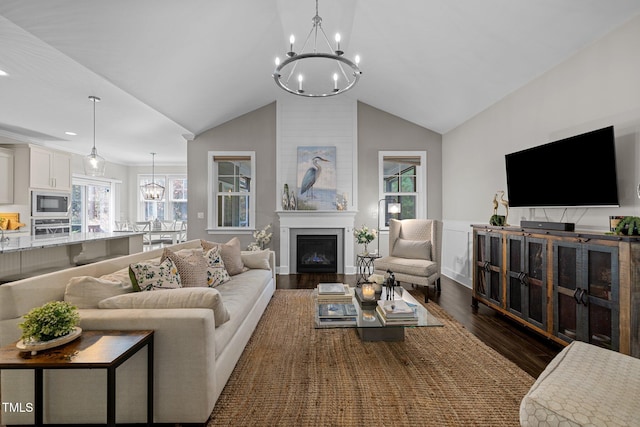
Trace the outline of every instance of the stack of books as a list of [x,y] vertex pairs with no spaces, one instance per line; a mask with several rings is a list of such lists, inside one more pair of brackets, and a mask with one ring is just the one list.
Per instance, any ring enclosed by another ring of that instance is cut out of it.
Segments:
[[356,324],[357,316],[357,312],[353,303],[318,303],[317,316],[317,322],[319,326],[353,326]]
[[345,326],[356,326],[357,312],[353,302],[353,294],[349,286],[342,283],[320,283],[316,290],[317,305],[316,322],[318,326],[334,327]]
[[340,283],[320,283],[317,288],[317,297],[318,303],[343,303],[347,304],[352,303],[352,299],[353,295],[348,285]]
[[382,324],[386,326],[391,325],[417,325],[418,321],[417,315],[413,308],[405,300],[379,300],[376,309],[376,311],[381,320]]

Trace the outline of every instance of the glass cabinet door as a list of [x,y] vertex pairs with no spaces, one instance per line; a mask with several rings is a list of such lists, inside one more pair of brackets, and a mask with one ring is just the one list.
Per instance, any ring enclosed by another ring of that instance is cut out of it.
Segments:
[[564,340],[570,342],[577,338],[577,327],[578,317],[577,313],[579,301],[576,297],[579,293],[578,286],[581,281],[580,277],[582,260],[580,256],[580,245],[576,243],[554,242],[553,246],[554,278],[554,284],[553,288],[554,296],[554,334]]
[[599,245],[584,245],[556,242],[554,246],[554,264],[555,268],[554,287],[555,304],[554,309],[554,334],[566,341],[578,340],[588,342],[601,347],[615,350],[619,350],[619,294],[618,248]]
[[524,236],[510,236],[507,237],[507,298],[506,305],[508,310],[520,317],[524,317],[523,293],[525,264],[524,249]]
[[475,264],[475,289],[476,293],[485,298],[498,304],[501,302],[501,292],[502,288],[501,283],[502,249],[502,235],[495,233],[477,232],[476,245],[476,254],[477,258]]
[[583,253],[584,261],[587,266],[586,282],[583,287],[584,291],[580,301],[588,321],[585,326],[586,341],[598,346],[609,349],[618,350],[619,346],[619,294],[618,249],[614,247],[587,245]]
[[532,238],[521,236],[508,236],[507,260],[508,264],[507,269],[507,308],[513,313],[544,330],[547,324],[546,315],[547,293],[546,295],[547,281],[546,241],[542,239]]
[[545,240],[533,238],[527,238],[525,247],[526,251],[525,256],[526,264],[524,280],[525,291],[524,293],[525,319],[541,328],[545,329],[547,324],[547,243]]

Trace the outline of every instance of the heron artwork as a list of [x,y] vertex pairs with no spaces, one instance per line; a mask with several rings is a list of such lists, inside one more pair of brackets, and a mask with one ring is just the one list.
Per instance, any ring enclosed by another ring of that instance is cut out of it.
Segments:
[[300,189],[300,194],[303,195],[308,192],[308,196],[313,199],[313,188],[315,184],[319,178],[322,171],[322,168],[319,162],[330,162],[319,155],[312,158],[312,165],[306,172],[303,178],[302,183]]

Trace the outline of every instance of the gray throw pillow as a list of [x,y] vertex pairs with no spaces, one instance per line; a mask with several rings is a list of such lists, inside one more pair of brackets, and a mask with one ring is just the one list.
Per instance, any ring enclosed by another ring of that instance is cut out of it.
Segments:
[[410,240],[398,238],[394,244],[391,255],[396,257],[412,259],[417,259],[432,260],[431,253],[431,241],[427,240],[422,241],[416,240]]

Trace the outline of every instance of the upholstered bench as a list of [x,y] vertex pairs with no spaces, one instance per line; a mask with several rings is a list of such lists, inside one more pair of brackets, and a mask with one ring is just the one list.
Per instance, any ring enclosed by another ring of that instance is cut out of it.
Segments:
[[582,342],[574,341],[557,355],[542,373],[521,402],[520,411],[521,426],[640,426],[640,405],[637,400],[640,393],[640,359],[638,359]]

